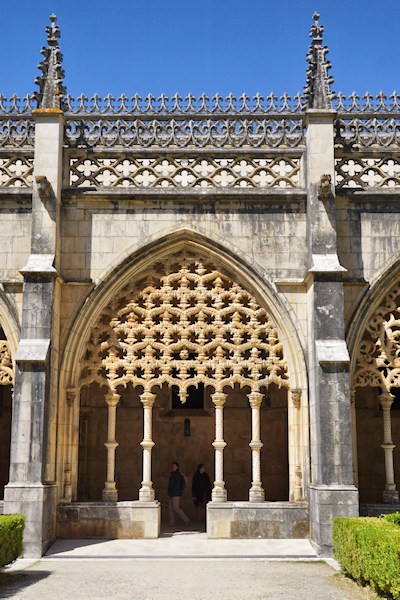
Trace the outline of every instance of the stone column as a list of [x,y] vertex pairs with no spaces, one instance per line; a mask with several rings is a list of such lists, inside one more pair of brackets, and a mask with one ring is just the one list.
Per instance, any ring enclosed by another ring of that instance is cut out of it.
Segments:
[[68,389],[66,393],[66,409],[67,407],[66,416],[66,441],[65,443],[66,447],[64,473],[64,502],[70,503],[72,498],[72,456],[73,434],[74,407],[78,390],[74,389]]
[[394,396],[388,392],[380,395],[379,398],[383,413],[384,435],[384,441],[381,447],[383,448],[385,457],[385,476],[386,478],[385,489],[383,493],[383,501],[388,504],[397,503],[399,502],[399,493],[396,489],[394,474],[393,449],[396,447],[392,440],[391,421],[391,406],[393,402]]
[[226,445],[223,435],[223,408],[226,401],[227,395],[220,392],[216,392],[210,396],[215,406],[215,440],[212,444],[215,450],[215,476],[214,487],[212,491],[212,502],[226,502],[227,498],[223,473],[223,452]]
[[294,423],[294,443],[295,449],[294,453],[295,467],[295,478],[294,493],[293,495],[294,501],[299,501],[303,499],[303,484],[302,482],[303,478],[301,458],[302,457],[301,438],[301,426],[302,426],[300,417],[301,413],[301,389],[294,389],[290,391],[292,403],[295,410]]
[[108,441],[104,444],[107,449],[107,480],[106,480],[102,495],[103,501],[108,502],[117,502],[118,498],[118,493],[115,481],[115,451],[119,444],[118,443],[115,438],[116,432],[116,410],[121,396],[115,393],[110,393],[105,396],[108,408]]
[[23,513],[26,517],[24,536],[24,557],[39,557],[44,553],[54,537],[56,498],[56,435],[58,388],[58,369],[59,309],[61,280],[58,276],[59,233],[61,195],[64,118],[60,109],[40,109],[32,112],[36,121],[32,197],[31,253],[27,264],[21,271],[24,278],[20,343],[16,355],[16,373],[12,430],[10,480],[5,489],[4,513]]
[[152,411],[156,395],[150,392],[144,392],[140,397],[144,410],[144,437],[141,443],[143,450],[143,478],[139,492],[139,501],[154,501],[155,497],[155,492],[153,488],[152,475],[152,467],[151,456],[154,445],[152,438]]
[[337,252],[335,192],[334,121],[336,114],[332,109],[311,108],[306,113],[306,128],[307,235],[309,256],[309,266],[307,280],[309,392],[311,458],[311,483],[309,487],[311,540],[319,554],[328,555],[332,554],[332,519],[337,516],[358,516],[358,493],[353,481],[351,415],[349,365],[350,361],[345,339],[344,314],[343,274],[346,270],[340,265]]
[[249,502],[263,502],[265,499],[265,495],[261,480],[261,457],[260,455],[263,444],[260,437],[260,408],[263,396],[260,392],[251,392],[248,396],[252,412],[252,438],[249,445],[252,451],[252,484],[249,493]]

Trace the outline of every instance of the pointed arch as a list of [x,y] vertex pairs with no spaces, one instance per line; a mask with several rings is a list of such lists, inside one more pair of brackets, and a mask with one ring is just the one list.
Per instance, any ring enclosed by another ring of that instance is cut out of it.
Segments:
[[81,356],[83,347],[95,322],[101,311],[115,294],[124,287],[131,278],[145,272],[154,262],[162,260],[163,256],[183,250],[191,250],[207,256],[231,275],[233,279],[254,295],[260,305],[267,309],[278,331],[288,365],[291,388],[303,390],[303,395],[307,395],[307,376],[304,352],[305,344],[302,334],[294,324],[295,320],[291,307],[277,292],[272,282],[267,279],[264,270],[257,264],[244,259],[238,248],[225,240],[212,240],[188,228],[181,228],[163,236],[148,240],[146,244],[135,247],[116,264],[110,266],[89,295],[71,327],[63,355],[60,382],[61,388],[76,388],[79,375],[79,368],[77,357]]

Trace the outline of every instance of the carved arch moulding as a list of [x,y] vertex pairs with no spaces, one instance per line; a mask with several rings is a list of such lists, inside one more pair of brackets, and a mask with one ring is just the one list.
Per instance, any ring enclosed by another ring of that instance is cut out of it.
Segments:
[[118,386],[141,386],[146,393],[165,384],[179,387],[180,401],[185,403],[188,387],[201,383],[214,388],[218,394],[226,386],[248,386],[253,393],[273,383],[280,387],[289,387],[289,375],[278,333],[267,311],[259,305],[255,298],[216,266],[210,258],[204,258],[194,252],[180,251],[157,262],[143,274],[127,283],[103,310],[92,331],[81,360],[81,373],[79,387],[95,382],[101,385],[107,383],[110,390],[115,393]]

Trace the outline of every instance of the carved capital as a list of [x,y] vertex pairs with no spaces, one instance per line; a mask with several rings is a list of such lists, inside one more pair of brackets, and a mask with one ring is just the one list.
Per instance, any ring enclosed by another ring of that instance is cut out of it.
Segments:
[[259,408],[261,405],[263,397],[263,394],[262,394],[258,392],[251,392],[248,396],[249,401],[251,408]]
[[140,395],[140,400],[144,407],[153,407],[156,397],[156,395],[150,392],[145,392]]
[[226,402],[227,394],[222,393],[218,392],[213,393],[215,394],[211,394],[211,399],[215,406],[220,408],[224,406],[225,402]]
[[115,393],[110,393],[106,395],[105,394],[105,399],[109,407],[113,407],[118,405],[120,399],[120,395]]
[[379,401],[381,405],[383,410],[390,410],[392,404],[394,399],[394,396],[388,392],[379,395]]

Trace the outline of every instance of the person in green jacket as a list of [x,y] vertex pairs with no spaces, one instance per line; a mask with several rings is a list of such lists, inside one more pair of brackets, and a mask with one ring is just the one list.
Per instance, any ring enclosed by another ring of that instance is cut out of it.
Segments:
[[171,527],[175,525],[175,514],[187,525],[191,522],[180,506],[180,500],[186,485],[186,480],[184,475],[180,471],[179,462],[173,461],[171,467],[171,471],[168,486],[169,508],[169,519]]

